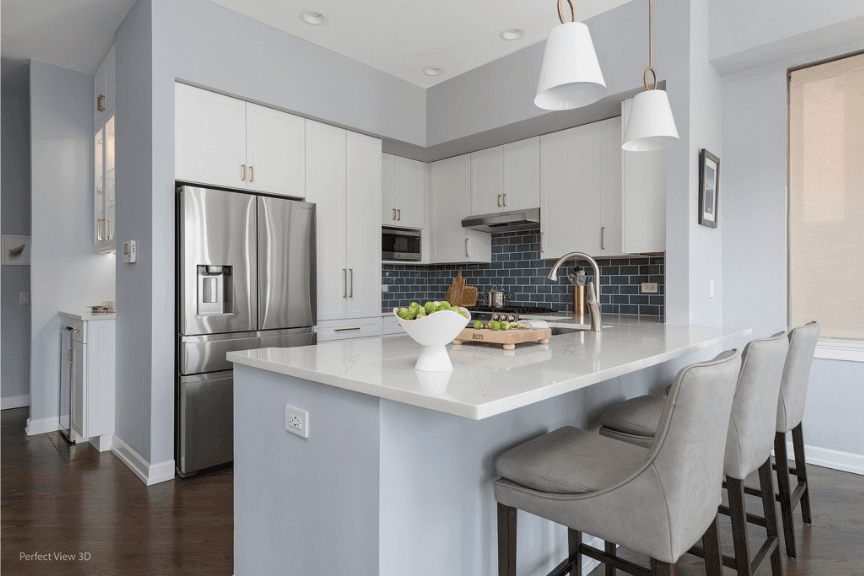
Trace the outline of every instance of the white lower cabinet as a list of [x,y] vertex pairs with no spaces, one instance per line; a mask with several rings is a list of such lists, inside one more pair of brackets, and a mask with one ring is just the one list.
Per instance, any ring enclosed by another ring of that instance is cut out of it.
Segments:
[[349,339],[379,337],[383,335],[383,322],[379,312],[379,317],[334,321],[319,322],[316,328],[318,343],[322,342]]
[[404,328],[400,324],[398,319],[391,314],[383,317],[383,335],[388,336],[403,335],[407,334]]
[[[70,348],[61,355],[71,365],[64,369],[68,369],[69,403],[61,402],[61,407],[68,406],[69,439],[75,442],[90,441],[100,452],[110,449],[115,426],[115,321],[110,319],[82,320],[61,315],[62,325],[71,329]],[[61,425],[66,428],[66,415],[61,413]],[[61,395],[67,392],[61,380]]]
[[446,263],[491,262],[491,234],[463,228],[461,222],[464,217],[468,215],[471,208],[472,156],[467,154],[432,163],[431,169],[431,196],[432,218],[431,227],[434,232],[434,243],[432,257],[433,263]]

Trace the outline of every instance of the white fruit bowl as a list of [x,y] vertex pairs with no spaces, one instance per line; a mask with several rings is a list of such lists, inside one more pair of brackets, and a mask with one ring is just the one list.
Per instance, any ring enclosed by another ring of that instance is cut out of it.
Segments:
[[415,370],[427,372],[442,372],[452,370],[452,364],[446,349],[446,345],[454,340],[462,331],[471,319],[471,314],[466,308],[460,308],[467,314],[468,319],[455,312],[447,310],[437,312],[416,320],[405,320],[397,316],[398,308],[394,308],[393,313],[399,323],[414,340],[424,346],[415,366]]

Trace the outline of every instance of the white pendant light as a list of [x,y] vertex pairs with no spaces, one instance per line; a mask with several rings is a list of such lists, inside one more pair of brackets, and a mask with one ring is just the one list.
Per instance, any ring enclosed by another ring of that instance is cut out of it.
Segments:
[[562,0],[558,0],[558,9],[560,24],[550,31],[547,41],[536,96],[534,102],[539,108],[550,110],[564,110],[582,107],[597,101],[606,95],[606,86],[588,28],[584,23],[576,22],[576,14],[572,0],[567,0],[571,10],[572,22],[565,22]]
[[[657,89],[658,80],[653,65],[653,0],[649,0],[649,67],[643,72],[643,83],[645,87],[645,91],[635,96],[622,147],[625,151],[651,151],[665,148],[679,139],[677,130],[667,94],[664,90]],[[649,87],[648,78],[649,71],[653,78],[653,86]]]

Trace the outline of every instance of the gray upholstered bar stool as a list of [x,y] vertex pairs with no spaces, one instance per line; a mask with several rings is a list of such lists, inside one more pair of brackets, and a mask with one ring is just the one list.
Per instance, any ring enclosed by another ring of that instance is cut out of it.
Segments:
[[[581,576],[581,558],[583,554],[629,573],[648,576],[671,574],[676,560],[702,537],[706,547],[706,567],[712,575],[720,573],[720,552],[717,534],[717,507],[721,502],[721,486],[725,443],[734,393],[741,362],[740,356],[735,350],[724,352],[713,359],[683,368],[677,375],[662,414],[656,440],[651,450],[622,443],[573,427],[562,428],[522,444],[499,456],[495,465],[501,477],[493,486],[498,505],[499,576],[516,576],[516,509],[520,509],[567,526],[571,553],[551,574]],[[651,557],[651,570],[623,560],[607,552],[580,543],[583,531]]]

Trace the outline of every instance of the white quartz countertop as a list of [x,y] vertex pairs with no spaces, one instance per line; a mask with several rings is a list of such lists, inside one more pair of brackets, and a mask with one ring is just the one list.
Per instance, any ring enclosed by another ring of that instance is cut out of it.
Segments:
[[673,325],[651,322],[632,322],[612,325],[600,333],[581,330],[552,337],[548,345],[520,344],[516,350],[508,352],[493,346],[465,344],[447,347],[454,369],[448,372],[427,374],[413,369],[421,347],[408,336],[335,341],[306,347],[261,349],[228,353],[227,359],[234,363],[476,420],[491,417],[723,343],[731,339],[749,334],[753,330]]
[[59,315],[75,320],[82,321],[116,320],[116,313],[94,313],[87,311],[79,312],[58,311]]

